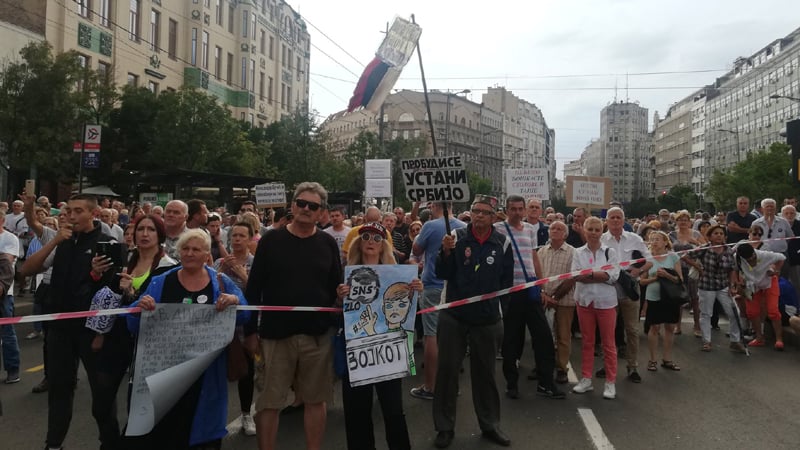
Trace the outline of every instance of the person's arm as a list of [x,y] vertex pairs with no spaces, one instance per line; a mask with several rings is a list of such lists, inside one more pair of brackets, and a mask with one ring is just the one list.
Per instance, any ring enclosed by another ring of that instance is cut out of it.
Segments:
[[71,229],[65,227],[59,230],[55,237],[42,246],[40,250],[31,255],[25,261],[19,272],[25,276],[31,276],[43,272],[49,268],[49,266],[46,261],[50,255],[60,243],[70,238],[72,234]]
[[442,241],[442,245],[437,256],[435,272],[437,278],[444,280],[449,280],[455,275],[455,254],[454,250],[456,245],[455,233],[455,229],[451,234],[444,237]]
[[411,218],[411,222],[417,221],[418,217],[420,203],[419,201],[413,203],[411,211],[409,213]]
[[34,232],[37,237],[41,237],[43,229],[43,224],[39,222],[35,214],[34,202],[36,197],[27,193],[25,194],[20,194],[19,198],[23,201],[24,205],[23,210],[25,219],[28,225],[28,229]]
[[533,264],[535,272],[535,276],[538,278],[542,278],[543,271],[542,270],[541,262],[536,249],[532,249],[532,256]]

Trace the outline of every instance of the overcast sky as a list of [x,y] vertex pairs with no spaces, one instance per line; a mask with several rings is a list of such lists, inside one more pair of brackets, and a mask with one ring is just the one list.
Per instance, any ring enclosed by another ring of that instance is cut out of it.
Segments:
[[[599,136],[600,110],[614,99],[636,101],[649,110],[650,129],[654,110],[663,116],[669,106],[729,70],[736,56],[748,56],[800,26],[800,1],[780,0],[674,0],[659,2],[641,0],[521,1],[426,0],[386,1],[364,0],[287,0],[306,20],[311,37],[311,107],[324,117],[345,108],[364,65],[369,62],[380,44],[386,24],[396,16],[408,18],[413,13],[423,30],[420,44],[429,89],[472,90],[468,97],[477,103],[488,86],[504,86],[541,109],[549,126],[556,130],[556,155],[559,178],[564,163],[577,158],[591,139]],[[396,88],[423,89],[416,54],[406,67]],[[680,72],[671,74],[642,75],[647,72]]]

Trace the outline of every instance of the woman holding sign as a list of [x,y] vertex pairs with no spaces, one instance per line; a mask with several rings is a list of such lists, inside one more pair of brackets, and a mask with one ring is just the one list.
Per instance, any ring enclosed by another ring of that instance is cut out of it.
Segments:
[[[226,435],[227,403],[227,355],[223,351],[195,382],[144,438],[146,443],[137,440],[136,448],[204,449],[221,449],[221,440]],[[246,303],[242,292],[230,278],[205,265],[209,257],[211,244],[209,234],[202,230],[189,230],[180,237],[176,245],[182,266],[152,279],[147,289],[140,299],[132,305],[150,311],[154,310],[157,303],[181,303],[198,307],[213,304],[218,312],[228,307]],[[133,334],[139,331],[139,315],[128,315],[128,327]],[[241,311],[237,313],[237,324],[242,324],[249,319],[249,312]]]
[[[353,387],[346,372],[342,381],[342,392],[348,449],[375,449],[375,442],[372,419],[373,387],[377,395],[384,420],[387,444],[390,450],[401,450],[411,448],[402,402],[403,395],[401,378]],[[396,264],[392,247],[388,242],[386,229],[378,222],[364,224],[359,231],[360,238],[353,241],[348,252],[347,265],[357,265]],[[414,279],[405,290],[397,288],[389,292],[395,285],[391,286],[384,295],[384,299],[389,295],[391,299],[382,301],[384,308],[390,308],[384,312],[389,329],[398,328],[405,318],[402,311],[409,309],[402,305],[413,291],[421,293],[423,288],[420,279]],[[368,335],[373,334],[377,315],[367,305],[364,328]],[[347,284],[340,284],[337,290],[339,304],[350,295],[351,287]]]

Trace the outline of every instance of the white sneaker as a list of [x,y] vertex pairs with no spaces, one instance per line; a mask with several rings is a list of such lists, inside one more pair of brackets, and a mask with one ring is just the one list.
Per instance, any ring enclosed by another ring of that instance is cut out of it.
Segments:
[[582,378],[572,389],[573,392],[579,394],[588,392],[593,391],[592,379],[588,378]]
[[242,414],[241,425],[242,423],[242,430],[244,434],[248,436],[252,436],[256,435],[256,426],[252,417],[250,414]]
[[606,382],[605,385],[604,389],[603,398],[608,399],[615,399],[616,397],[616,393],[615,384],[613,383]]

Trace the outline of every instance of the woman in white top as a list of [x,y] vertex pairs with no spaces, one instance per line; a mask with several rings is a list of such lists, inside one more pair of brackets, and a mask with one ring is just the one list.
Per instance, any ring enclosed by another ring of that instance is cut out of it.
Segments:
[[576,286],[574,294],[582,339],[582,378],[572,391],[576,393],[584,393],[593,390],[592,381],[594,359],[595,331],[599,328],[606,372],[606,379],[603,397],[607,399],[614,399],[616,395],[615,382],[617,371],[617,351],[614,336],[616,321],[617,294],[614,285],[619,275],[618,258],[615,250],[601,245],[600,238],[603,232],[603,224],[599,218],[589,216],[584,223],[585,245],[577,249],[572,261],[571,271],[581,271],[591,269],[590,273],[580,275],[575,278]]

